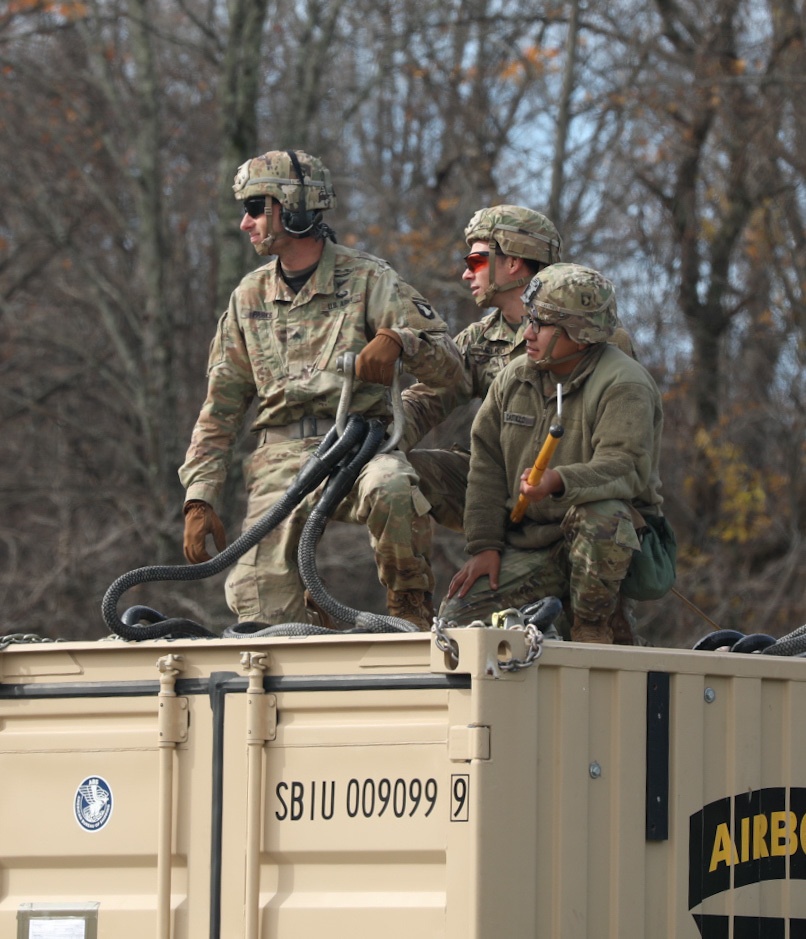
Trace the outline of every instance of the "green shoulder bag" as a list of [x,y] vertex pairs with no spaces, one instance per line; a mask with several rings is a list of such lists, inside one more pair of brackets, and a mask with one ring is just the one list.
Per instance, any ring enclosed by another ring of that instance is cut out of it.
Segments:
[[635,551],[626,576],[621,586],[621,592],[624,596],[637,600],[650,600],[662,598],[673,587],[676,577],[676,567],[677,545],[675,534],[665,517],[648,515],[643,517],[647,527],[639,534],[641,541],[641,551]]

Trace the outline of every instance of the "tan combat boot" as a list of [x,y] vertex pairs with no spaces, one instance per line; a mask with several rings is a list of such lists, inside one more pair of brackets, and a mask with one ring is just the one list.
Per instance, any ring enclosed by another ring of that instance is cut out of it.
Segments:
[[426,591],[418,590],[406,590],[396,591],[387,589],[387,608],[390,615],[407,620],[418,627],[422,631],[430,631],[435,613],[432,594]]
[[603,623],[599,621],[585,621],[575,615],[571,629],[571,642],[590,643],[613,644],[614,640],[614,633],[612,628],[608,622]]
[[635,603],[619,594],[614,612],[610,620],[610,625],[614,633],[613,643],[620,645],[635,645],[634,620],[633,608]]
[[335,630],[339,629],[338,625],[332,618],[314,599],[307,589],[304,592],[304,604],[306,609],[313,617],[316,621],[316,624],[324,628]]

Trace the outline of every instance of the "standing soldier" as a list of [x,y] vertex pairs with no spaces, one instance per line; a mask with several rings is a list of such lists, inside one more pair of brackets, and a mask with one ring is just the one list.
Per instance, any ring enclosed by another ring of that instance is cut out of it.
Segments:
[[[236,439],[251,401],[256,400],[256,416],[251,427],[257,444],[244,465],[249,504],[243,530],[254,524],[280,497],[334,423],[342,385],[336,362],[345,353],[356,353],[356,376],[362,383],[353,395],[352,410],[369,418],[389,419],[388,389],[398,361],[421,381],[438,386],[459,382],[462,362],[435,310],[382,259],[335,243],[335,235],[321,216],[337,203],[329,172],[319,159],[301,151],[269,151],[239,167],[233,188],[245,211],[241,225],[259,255],[277,257],[244,277],[219,322],[209,355],[207,396],[194,429],[186,460],[178,473],[186,489],[184,554],[192,564],[207,560],[206,535],[211,534],[219,551],[225,545],[224,528],[215,511]],[[416,474],[401,451],[376,455],[363,469],[353,489],[332,517],[367,525],[381,582],[386,586],[388,612],[427,630],[433,617],[429,504],[419,489]],[[306,602],[295,557],[301,532],[316,497],[310,495],[276,528],[238,560],[226,581],[227,602],[240,619],[272,624],[306,620]]]

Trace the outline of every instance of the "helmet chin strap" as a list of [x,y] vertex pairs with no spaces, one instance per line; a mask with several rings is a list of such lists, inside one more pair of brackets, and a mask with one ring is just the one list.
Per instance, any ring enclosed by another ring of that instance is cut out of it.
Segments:
[[532,279],[531,275],[527,275],[502,285],[497,284],[495,280],[495,262],[497,251],[497,243],[493,240],[489,241],[490,249],[488,268],[490,272],[490,279],[487,289],[475,297],[476,304],[482,308],[486,308],[492,305],[492,300],[496,293],[504,292],[510,290],[526,286]]
[[563,334],[563,330],[559,327],[555,327],[544,357],[534,362],[535,366],[540,369],[546,371],[550,371],[553,366],[575,360],[579,357],[584,355],[587,349],[583,349],[571,354],[558,358],[553,358],[551,354],[558,340]]
[[531,276],[525,276],[511,282],[501,285],[494,282],[488,285],[487,289],[481,294],[476,297],[475,301],[480,307],[485,308],[492,305],[492,299],[496,294],[514,289],[523,287],[531,281]]
[[264,239],[255,245],[256,253],[261,256],[267,256],[272,254],[271,247],[277,239],[277,233],[271,233]]
[[267,237],[255,245],[255,249],[258,255],[263,256],[267,256],[275,253],[271,249],[281,232],[274,230],[274,217],[272,208],[272,214],[266,213],[272,227],[267,233]]

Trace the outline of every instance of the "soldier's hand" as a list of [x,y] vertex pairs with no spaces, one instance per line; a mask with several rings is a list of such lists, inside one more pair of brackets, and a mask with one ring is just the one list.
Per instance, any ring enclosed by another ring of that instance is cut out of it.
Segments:
[[216,549],[220,552],[226,547],[226,536],[224,527],[211,505],[201,500],[190,500],[184,506],[185,521],[183,551],[188,562],[196,564],[212,559],[206,548],[206,538],[208,534],[212,535]]
[[402,342],[396,332],[386,328],[382,328],[377,331],[376,336],[367,344],[355,360],[355,376],[362,381],[391,386],[395,372],[396,363],[403,350]]
[[564,488],[562,478],[558,472],[551,468],[546,468],[538,484],[533,486],[529,484],[529,478],[532,468],[528,467],[521,473],[519,492],[527,501],[532,503],[540,501],[553,494],[563,494]]
[[451,580],[447,594],[448,599],[456,595],[460,598],[464,597],[476,580],[483,576],[488,576],[491,590],[498,590],[501,558],[500,553],[493,548],[480,552],[470,558]]

